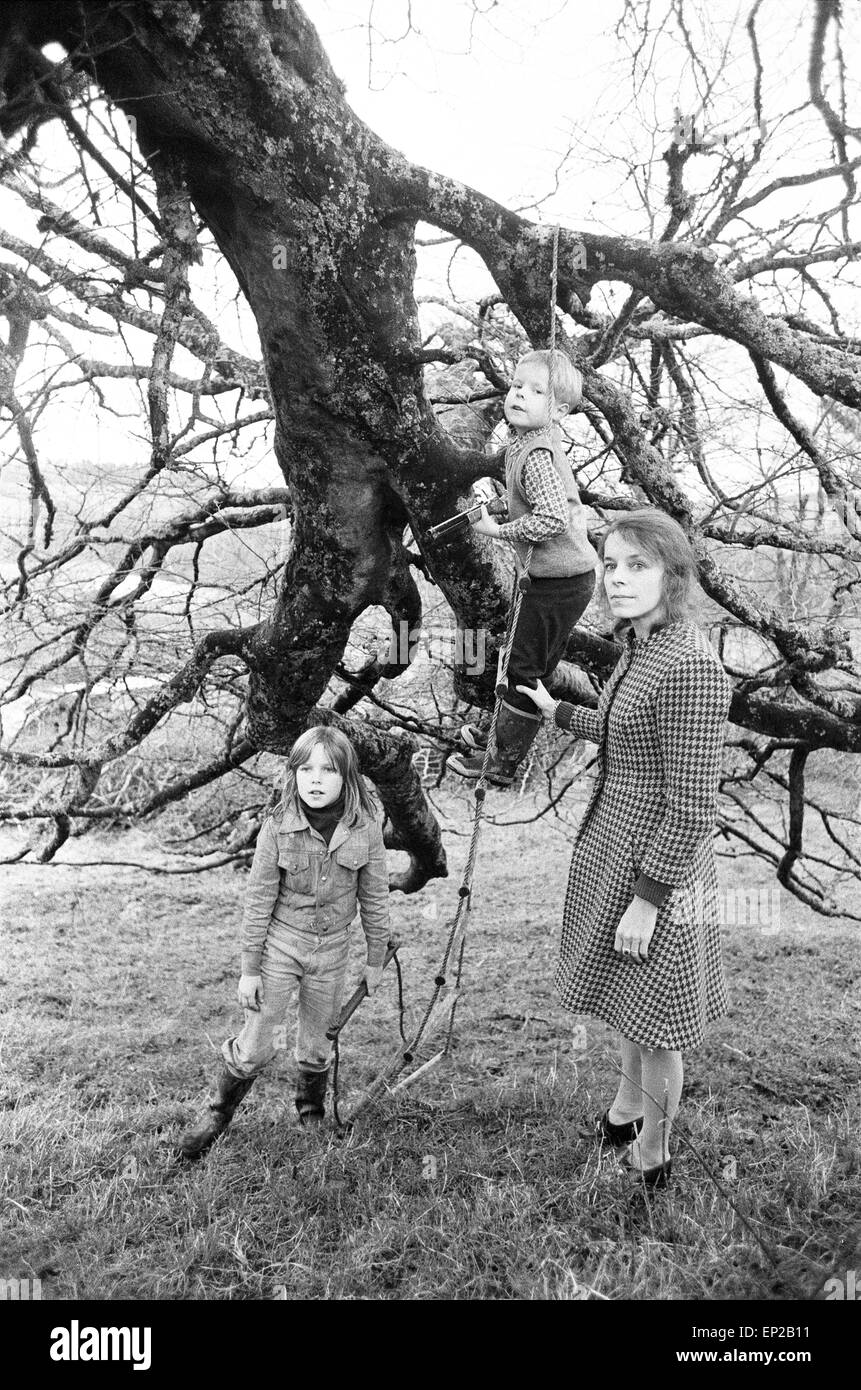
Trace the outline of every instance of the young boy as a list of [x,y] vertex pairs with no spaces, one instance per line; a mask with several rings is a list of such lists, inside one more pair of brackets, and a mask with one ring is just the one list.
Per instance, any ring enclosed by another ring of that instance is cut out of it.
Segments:
[[[562,448],[558,421],[581,403],[583,378],[563,352],[553,352],[553,396],[551,420],[550,383],[550,351],[531,351],[519,361],[503,410],[512,432],[504,454],[509,522],[498,524],[483,509],[474,526],[478,533],[512,542],[523,565],[531,543],[530,586],[524,593],[507,672],[508,689],[501,706],[496,729],[497,750],[488,768],[488,780],[497,786],[509,786],[540,725],[541,717],[530,698],[516,691],[518,683],[534,689],[538,680],[546,682],[563,654],[570,631],[586,609],[594,591],[597,555],[588,538],[584,510],[568,459]],[[462,738],[475,751],[450,757],[447,767],[466,778],[480,777],[485,742],[478,729],[466,724]]]

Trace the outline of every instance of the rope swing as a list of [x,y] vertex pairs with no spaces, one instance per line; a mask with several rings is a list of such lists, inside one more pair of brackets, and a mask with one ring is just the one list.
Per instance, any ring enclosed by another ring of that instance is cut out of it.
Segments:
[[[393,1094],[408,1088],[449,1056],[453,1040],[456,1011],[460,995],[467,926],[472,899],[472,884],[487,789],[486,774],[496,747],[496,729],[503,698],[507,691],[507,672],[524,593],[530,588],[529,568],[533,547],[530,543],[524,566],[520,566],[516,553],[513,588],[498,665],[494,708],[481,773],[475,789],[475,804],[467,859],[458,893],[457,907],[450,924],[445,950],[434,979],[434,989],[419,1026],[411,1038],[405,1036],[403,988],[397,940],[390,941],[383,968],[394,959],[398,982],[399,1025],[402,1044],[342,1119],[338,1105],[339,1034],[368,993],[363,981],[326,1034],[334,1046],[333,1107],[336,1123],[342,1127],[353,1123],[359,1114],[375,1102],[384,1092]],[[559,233],[558,224],[553,233],[550,285],[549,365],[549,424],[552,429],[555,400],[555,350]],[[444,1036],[441,1048],[409,1071],[426,1036]]]

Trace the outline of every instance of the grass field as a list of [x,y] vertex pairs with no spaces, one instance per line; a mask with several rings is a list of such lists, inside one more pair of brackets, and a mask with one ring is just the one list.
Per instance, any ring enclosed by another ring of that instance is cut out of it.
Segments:
[[[861,1264],[858,1031],[861,1014],[857,928],[820,920],[780,890],[780,928],[738,925],[724,929],[732,1011],[689,1058],[672,1189],[650,1201],[628,1190],[611,1153],[598,1151],[589,1123],[613,1095],[614,1039],[602,1025],[566,1015],[554,997],[552,978],[570,847],[551,822],[483,829],[454,1055],[412,1090],[369,1111],[351,1133],[297,1131],[292,1122],[292,1059],[286,1052],[255,1085],[229,1133],[201,1164],[181,1166],[171,1151],[182,1124],[198,1110],[223,1037],[236,1026],[237,929],[245,876],[225,868],[206,875],[163,877],[117,864],[96,868],[18,866],[4,869],[3,1024],[0,1081],[0,1278],[41,1278],[43,1298],[809,1299],[821,1296],[824,1280]],[[443,796],[451,876],[414,899],[392,898],[412,1020],[430,992],[466,848],[464,802]],[[342,1094],[348,1102],[398,1044],[394,981],[389,971],[379,995],[360,1010],[343,1039]],[[110,839],[70,841],[63,858],[163,861],[142,831]],[[773,888],[755,863],[721,864],[727,887]],[[361,932],[353,943],[358,974]]]

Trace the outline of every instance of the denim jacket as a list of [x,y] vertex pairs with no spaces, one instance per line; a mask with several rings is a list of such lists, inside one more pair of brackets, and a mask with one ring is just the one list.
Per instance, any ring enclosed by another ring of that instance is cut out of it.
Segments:
[[385,956],[389,934],[389,900],[388,871],[381,826],[375,819],[366,819],[350,829],[341,820],[335,828],[328,846],[321,834],[310,826],[301,811],[277,811],[261,825],[248,882],[241,931],[241,973],[259,975],[264,943],[271,923],[317,934],[333,933],[348,928],[356,915],[357,899],[367,944],[367,964],[380,966]]

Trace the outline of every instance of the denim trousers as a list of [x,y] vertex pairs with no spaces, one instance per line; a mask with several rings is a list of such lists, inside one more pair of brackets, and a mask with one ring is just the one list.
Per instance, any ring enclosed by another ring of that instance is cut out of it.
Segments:
[[288,927],[273,921],[269,927],[261,961],[262,999],[259,1011],[245,1010],[243,1031],[223,1043],[222,1056],[229,1072],[240,1079],[256,1076],[287,1043],[286,1019],[294,997],[298,997],[298,1017],[296,1035],[295,1057],[301,1069],[323,1073],[329,1068],[332,1046],[325,1034],[340,1011],[349,953],[349,928],[320,933]]

